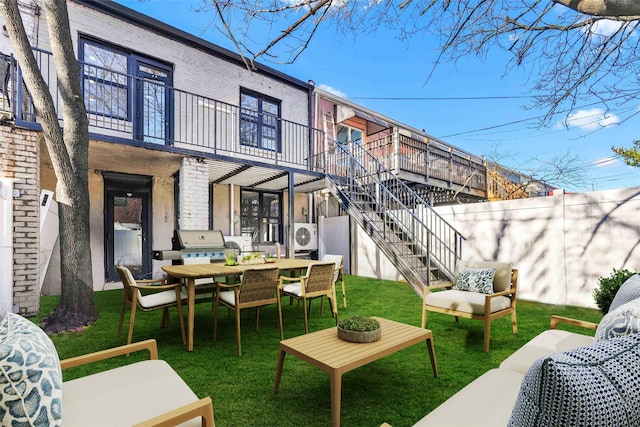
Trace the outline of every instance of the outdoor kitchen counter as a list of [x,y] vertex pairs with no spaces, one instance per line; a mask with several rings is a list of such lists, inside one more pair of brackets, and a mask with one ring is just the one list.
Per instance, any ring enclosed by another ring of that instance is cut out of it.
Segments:
[[274,265],[281,270],[297,271],[306,269],[312,263],[317,261],[298,259],[279,259],[272,263],[256,264],[248,264],[231,266],[227,266],[221,263],[178,265],[162,266],[163,271],[171,278],[183,280],[186,284],[187,290],[187,298],[188,326],[187,337],[188,351],[193,351],[194,313],[195,315],[195,279],[225,276],[240,276],[244,270],[251,268],[267,268]]

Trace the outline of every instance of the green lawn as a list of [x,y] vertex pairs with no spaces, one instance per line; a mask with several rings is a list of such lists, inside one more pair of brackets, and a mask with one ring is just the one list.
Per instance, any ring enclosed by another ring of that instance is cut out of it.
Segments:
[[[291,356],[286,357],[279,395],[273,393],[279,339],[275,306],[261,309],[259,332],[254,331],[254,310],[243,312],[242,357],[237,357],[234,320],[221,311],[217,342],[213,342],[213,314],[210,303],[196,306],[194,349],[190,354],[182,344],[176,310],[172,308],[172,330],[160,329],[161,312],[137,313],[133,341],[153,338],[157,339],[160,356],[170,364],[200,397],[212,396],[216,426],[328,426],[331,420],[329,379],[327,374]],[[427,327],[433,331],[439,377],[433,378],[426,345],[418,344],[343,375],[342,392],[341,426],[377,426],[386,421],[395,427],[410,426],[457,391],[487,370],[493,368],[524,343],[548,327],[550,316],[556,314],[598,322],[602,316],[597,310],[519,301],[517,308],[519,335],[512,335],[509,316],[492,322],[491,351],[483,353],[483,324],[478,321],[463,319],[456,323],[453,316],[430,313]],[[341,295],[338,291],[340,317],[351,314],[374,315],[418,326],[421,320],[420,299],[406,283],[346,276],[348,308],[342,308]],[[120,345],[116,340],[121,290],[96,292],[95,297],[99,318],[95,324],[81,332],[59,334],[52,337],[61,359]],[[300,335],[304,330],[301,307],[283,300],[284,338]],[[335,326],[327,306],[322,316],[316,300],[309,327],[312,331]],[[84,375],[95,369],[136,361],[139,356],[134,355],[97,366],[76,368],[65,372],[65,380]],[[46,296],[41,299],[40,319],[55,308],[59,298]]]

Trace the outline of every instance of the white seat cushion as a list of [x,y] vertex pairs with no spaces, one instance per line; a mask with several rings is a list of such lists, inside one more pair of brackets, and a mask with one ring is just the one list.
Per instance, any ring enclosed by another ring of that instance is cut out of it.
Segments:
[[[62,383],[62,392],[64,407],[64,427],[107,427],[130,426],[198,400],[196,396],[190,388],[166,362],[161,360],[146,360]],[[186,426],[201,427],[201,419],[195,419],[181,425]]]
[[537,359],[548,356],[552,354],[565,351],[584,346],[590,345],[594,343],[594,337],[557,329],[550,329],[539,334],[511,355],[500,364],[500,369],[507,369],[525,374],[530,367]]
[[450,426],[461,427],[487,427],[506,426],[517,397],[524,374],[502,369],[492,369],[487,372],[472,382],[428,414],[414,425],[418,427],[446,427]]
[[231,290],[232,291],[225,291],[219,292],[219,298],[226,303],[234,307],[236,306],[235,297],[235,292]]
[[176,295],[175,290],[169,290],[165,291],[150,294],[143,296],[140,294],[138,295],[139,301],[141,306],[145,308],[151,308],[160,306],[176,302]]
[[283,292],[297,296],[297,297],[301,297],[302,293],[301,288],[301,283],[299,282],[293,282],[283,287]]
[[[462,291],[453,289],[444,291],[432,292],[426,295],[425,300],[426,305],[468,313],[471,313],[480,315],[484,314],[484,307],[486,294],[476,292]],[[510,307],[510,298],[501,295],[500,297],[492,298],[491,303],[491,311],[492,313],[506,309]]]

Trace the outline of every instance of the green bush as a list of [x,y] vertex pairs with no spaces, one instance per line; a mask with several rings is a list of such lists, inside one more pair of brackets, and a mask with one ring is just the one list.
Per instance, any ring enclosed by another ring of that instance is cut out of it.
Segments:
[[374,319],[368,317],[356,315],[352,315],[343,319],[339,322],[339,327],[346,330],[360,332],[373,331],[379,329],[380,325],[378,321]]
[[601,277],[598,281],[598,287],[594,290],[593,295],[597,306],[602,314],[607,314],[610,306],[618,290],[625,281],[635,273],[625,269],[619,270],[613,269],[613,272],[607,277]]

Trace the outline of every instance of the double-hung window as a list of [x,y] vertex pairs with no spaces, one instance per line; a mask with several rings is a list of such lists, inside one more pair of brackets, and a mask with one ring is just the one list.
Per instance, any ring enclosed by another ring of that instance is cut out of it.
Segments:
[[121,131],[131,131],[134,140],[157,144],[164,144],[171,140],[172,108],[172,93],[169,88],[172,84],[172,66],[130,51],[88,38],[80,37],[80,60],[82,64],[82,81],[85,105],[89,114],[93,115],[91,124]]
[[252,92],[242,90],[240,97],[240,140],[242,145],[250,146],[272,151],[280,151],[280,101]]

